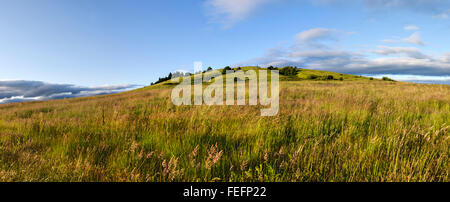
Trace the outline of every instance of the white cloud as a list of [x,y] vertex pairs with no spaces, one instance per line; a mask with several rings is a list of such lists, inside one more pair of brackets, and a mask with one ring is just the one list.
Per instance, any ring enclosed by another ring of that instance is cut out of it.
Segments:
[[[271,49],[264,56],[256,58],[236,64],[236,66],[257,65],[264,67],[271,66],[283,67],[288,65],[314,69],[334,71],[336,72],[356,74],[399,74],[422,75],[435,76],[450,75],[450,53],[445,54],[437,59],[433,56],[424,54],[419,48],[411,47],[394,47],[380,46],[375,50],[371,50],[368,52],[377,54],[379,56],[368,55],[362,54],[365,52],[344,50],[339,48],[339,40],[334,41],[330,41],[328,37],[333,37],[328,31],[333,29],[322,28],[304,31],[296,36],[297,42],[292,46],[288,48],[278,47],[275,52],[278,54],[270,54],[275,50]],[[298,40],[308,42],[312,41],[315,43],[298,43]],[[315,46],[319,42],[324,46]],[[414,37],[407,37],[413,40]]]
[[426,44],[422,41],[420,33],[416,32],[414,33],[408,37],[403,39],[389,39],[383,40],[383,42],[388,43],[406,43],[418,45],[424,46]]
[[304,31],[296,35],[296,39],[300,42],[310,42],[315,40],[324,39],[334,39],[333,33],[337,32],[335,31],[337,30],[322,28],[316,28],[305,31]]
[[376,50],[369,51],[380,55],[386,55],[384,56],[391,55],[405,55],[412,58],[421,59],[426,59],[431,57],[422,53],[418,48],[410,47],[394,47],[380,46],[378,48],[380,49]]
[[414,25],[408,25],[404,27],[404,30],[410,31],[419,30],[420,28],[418,26]]
[[354,34],[354,32],[344,32],[339,30],[326,28],[314,28],[309,30],[308,30],[298,33],[295,38],[296,44],[298,46],[305,46],[311,49],[317,48],[318,49],[326,49],[330,47],[328,46],[330,45],[326,44],[330,42],[337,43],[345,36]]
[[420,34],[416,32],[417,33],[415,33],[408,37],[402,40],[405,41],[403,42],[414,44],[421,45],[425,45],[425,43],[421,40],[421,36]]
[[224,25],[224,28],[227,28],[242,20],[246,18],[251,14],[258,8],[263,5],[274,0],[206,0],[205,4],[208,10],[208,14],[211,16],[213,21],[218,22]]
[[344,51],[336,50],[308,50],[304,51],[300,51],[292,52],[287,54],[286,57],[291,58],[298,58],[302,57],[307,58],[332,58],[348,56],[348,53]]

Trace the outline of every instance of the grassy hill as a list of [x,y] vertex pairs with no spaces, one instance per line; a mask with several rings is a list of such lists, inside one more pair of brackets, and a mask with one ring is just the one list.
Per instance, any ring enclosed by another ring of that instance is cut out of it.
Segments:
[[170,102],[171,85],[167,82],[124,93],[72,99],[8,104],[0,105],[0,181],[445,181],[449,182],[450,108],[450,86],[417,84],[386,81],[336,73],[301,69],[295,76],[281,76],[280,111],[276,117],[260,117],[260,106],[175,106]]

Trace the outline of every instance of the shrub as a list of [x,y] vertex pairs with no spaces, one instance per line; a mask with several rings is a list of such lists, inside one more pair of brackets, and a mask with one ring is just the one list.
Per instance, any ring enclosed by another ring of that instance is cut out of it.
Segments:
[[391,79],[388,77],[383,77],[382,80],[387,81],[396,81],[392,79]]
[[279,72],[281,75],[288,76],[293,76],[297,75],[298,71],[298,69],[294,67],[290,66],[286,66],[286,67],[281,68]]
[[313,80],[318,78],[318,76],[316,75],[310,74],[312,75],[307,75],[309,76],[306,78],[311,79]]
[[327,78],[327,80],[334,80],[334,77],[332,75],[328,75]]
[[167,81],[173,78],[173,77],[172,73],[168,73],[170,74],[166,77],[160,78],[157,79],[159,80],[154,83],[151,83],[151,85],[154,85],[162,82]]
[[233,70],[228,66],[227,66],[223,69],[222,74],[226,74],[226,71],[231,70]]

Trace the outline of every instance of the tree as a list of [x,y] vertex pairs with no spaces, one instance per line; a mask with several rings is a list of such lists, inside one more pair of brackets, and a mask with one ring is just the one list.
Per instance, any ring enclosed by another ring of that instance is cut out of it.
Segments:
[[212,71],[212,68],[210,67],[208,67],[206,71]]
[[[159,78],[158,81],[157,81],[154,83],[151,84],[153,85],[163,82],[167,81],[173,78],[177,78],[172,76],[175,76],[171,73],[169,73],[169,75],[167,77]],[[174,74],[177,75],[177,73]],[[181,74],[183,74],[182,72]]]
[[228,70],[230,70],[232,69],[228,66],[227,66],[223,69],[222,74],[226,74],[227,69]]
[[396,81],[388,77],[382,77],[382,80],[387,81]]
[[298,71],[298,69],[294,67],[290,66],[286,66],[286,67],[281,68],[279,73],[282,75],[289,76],[293,76],[297,75]]

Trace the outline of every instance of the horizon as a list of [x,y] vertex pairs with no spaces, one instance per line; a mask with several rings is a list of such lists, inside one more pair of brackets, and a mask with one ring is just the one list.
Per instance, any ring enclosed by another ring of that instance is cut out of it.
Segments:
[[88,90],[83,96],[118,92],[149,84],[171,72],[181,69],[191,71],[193,61],[202,61],[205,67],[211,66],[215,69],[243,66],[295,66],[303,68],[377,77],[389,76],[396,80],[419,83],[450,84],[450,23],[450,2],[437,0],[424,1],[414,0],[356,0],[352,1],[332,0],[321,1],[303,0],[219,0],[171,1],[136,1],[132,4],[121,1],[59,1],[55,0],[35,1],[0,1],[0,26],[4,29],[0,34],[0,66],[2,70],[0,80],[3,84],[0,100],[21,98],[42,100],[49,96],[47,91],[27,98],[23,91],[15,91],[8,81],[21,81],[24,88],[35,88],[41,86],[64,87],[65,91],[50,95],[56,97],[76,97],[80,89]]

